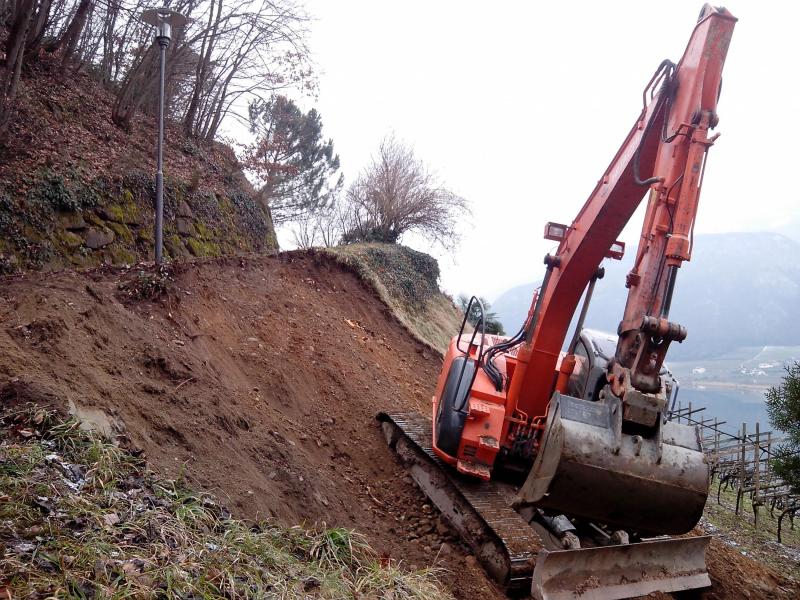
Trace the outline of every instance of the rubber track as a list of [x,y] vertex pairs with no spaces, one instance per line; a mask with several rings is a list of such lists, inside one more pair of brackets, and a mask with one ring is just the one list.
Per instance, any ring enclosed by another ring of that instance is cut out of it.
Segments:
[[509,566],[508,580],[500,583],[505,585],[510,589],[530,589],[535,558],[543,545],[538,535],[530,526],[509,504],[508,499],[494,483],[467,479],[458,475],[456,471],[438,458],[431,447],[432,435],[430,420],[417,413],[381,413],[376,417],[381,421],[390,421],[396,425],[409,441],[425,454],[429,461],[443,473],[471,507],[492,535],[500,541],[506,552]]

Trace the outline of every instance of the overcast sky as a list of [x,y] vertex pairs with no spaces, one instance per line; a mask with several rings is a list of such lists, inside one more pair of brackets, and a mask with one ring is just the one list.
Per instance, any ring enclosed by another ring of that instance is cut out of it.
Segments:
[[[702,5],[698,0],[645,1],[481,2],[440,0],[366,1],[308,0],[307,7],[314,18],[311,43],[320,76],[320,96],[316,105],[322,116],[325,135],[333,138],[346,178],[351,181],[390,131],[413,146],[419,157],[436,170],[451,189],[470,200],[474,212],[456,256],[449,256],[416,238],[405,242],[439,257],[445,290],[483,294],[491,299],[508,288],[540,277],[543,254],[554,246],[540,237],[545,221],[571,222],[640,112],[642,90],[662,58],[680,59]],[[725,66],[717,132],[722,134],[710,153],[697,224],[697,232],[776,230],[797,218],[798,190],[793,178],[800,168],[800,99],[798,81],[800,3],[735,1],[726,6],[739,19]],[[623,238],[635,244],[641,222],[637,218]]]

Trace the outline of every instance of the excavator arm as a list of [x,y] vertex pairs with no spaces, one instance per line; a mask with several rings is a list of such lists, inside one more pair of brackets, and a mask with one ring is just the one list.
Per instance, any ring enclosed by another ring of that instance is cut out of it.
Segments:
[[628,384],[643,392],[659,392],[659,374],[669,342],[685,338],[685,329],[667,320],[678,267],[691,256],[691,238],[707,151],[714,140],[708,132],[717,123],[716,108],[721,82],[721,73],[736,19],[726,10],[705,6],[679,65],[664,60],[643,93],[645,105],[630,132],[572,224],[567,228],[549,225],[546,235],[561,242],[555,255],[546,257],[547,276],[526,324],[525,341],[518,351],[516,367],[508,394],[508,404],[528,415],[544,415],[553,392],[554,373],[571,320],[584,290],[650,188],[650,193],[636,262],[626,282],[630,290],[619,332],[620,339],[611,375],[615,393],[622,396]]
[[[721,84],[721,73],[736,20],[727,10],[705,5],[680,62],[662,61],[643,91],[643,106],[629,133],[571,225],[547,224],[544,237],[560,242],[556,253],[545,256],[546,272],[541,288],[534,295],[527,320],[519,333],[509,339],[494,339],[490,336],[456,336],[448,350],[434,400],[434,449],[440,459],[475,478],[489,479],[498,460],[524,471],[540,456],[557,397],[564,397],[577,359],[573,354],[594,284],[603,272],[600,265],[604,257],[621,258],[625,245],[616,240],[649,190],[649,198],[635,263],[625,282],[629,290],[614,358],[608,365],[609,396],[604,403],[617,420],[617,399],[622,422],[614,426],[655,443],[660,466],[662,426],[667,399],[667,387],[660,374],[669,343],[685,339],[686,329],[669,320],[669,310],[679,267],[691,257],[691,241],[707,151],[716,138],[708,133],[717,123],[716,106]],[[565,357],[562,350],[570,324],[584,291],[587,296],[576,333]],[[597,445],[596,454],[617,456],[618,442]],[[526,500],[554,494],[543,487],[549,478],[540,479],[537,494],[529,493]],[[685,528],[696,515],[692,510],[679,526],[670,527],[671,532]],[[705,498],[699,482],[693,482],[698,494],[693,506]],[[574,411],[598,411],[597,406],[575,406]],[[614,458],[603,468],[614,473]],[[669,481],[675,474],[661,473]],[[598,397],[577,399],[596,402]]]
[[[517,495],[515,505],[544,507],[638,532],[678,534],[692,530],[702,514],[708,491],[708,468],[695,430],[666,421],[668,389],[660,373],[669,344],[686,338],[686,328],[669,320],[669,311],[679,266],[691,257],[691,242],[707,152],[714,140],[708,131],[717,124],[716,108],[724,62],[736,20],[725,10],[705,6],[680,63],[662,62],[644,92],[645,105],[631,132],[571,226],[564,228],[556,255],[546,257],[547,275],[526,326],[526,339],[519,351],[506,403],[515,413],[536,415],[532,438],[533,466]],[[573,346],[558,363],[568,326],[585,287],[593,288],[601,262],[649,188],[649,197],[636,261],[625,281],[629,291],[614,358],[607,363],[607,386],[594,397],[568,396],[567,383],[576,363]],[[512,424],[507,437],[512,440],[529,431]]]

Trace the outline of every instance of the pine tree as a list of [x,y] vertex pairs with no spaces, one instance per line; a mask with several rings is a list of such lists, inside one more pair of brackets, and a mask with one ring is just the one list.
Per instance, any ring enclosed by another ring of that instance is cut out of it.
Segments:
[[277,95],[264,102],[253,102],[249,108],[251,131],[258,136],[256,141],[246,149],[245,165],[258,179],[262,185],[260,194],[265,204],[269,209],[276,224],[296,219],[304,214],[326,206],[342,187],[343,178],[338,172],[340,167],[339,156],[334,154],[333,140],[325,141],[322,136],[322,121],[318,112],[313,108],[305,114],[291,99]]
[[785,481],[790,484],[795,492],[800,492],[800,363],[787,367],[787,373],[779,386],[770,388],[766,395],[767,409],[772,426],[786,433],[789,438],[778,448],[773,464],[776,473]]

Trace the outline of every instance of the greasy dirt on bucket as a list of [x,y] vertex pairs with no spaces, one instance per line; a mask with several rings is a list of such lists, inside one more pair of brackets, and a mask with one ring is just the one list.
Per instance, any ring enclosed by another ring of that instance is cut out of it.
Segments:
[[[241,518],[273,517],[285,524],[316,523],[358,529],[379,552],[414,566],[440,565],[445,571],[442,577],[457,598],[503,598],[404,472],[386,444],[373,416],[380,410],[417,410],[427,415],[441,360],[436,354],[413,339],[371,289],[350,272],[324,256],[290,253],[272,257],[223,259],[182,264],[165,274],[133,268],[18,276],[3,281],[0,291],[0,400],[4,402],[38,402],[76,413],[134,450],[142,450],[155,470],[209,491]],[[713,543],[709,555],[713,598],[770,598],[797,594],[781,576],[720,543]]]

